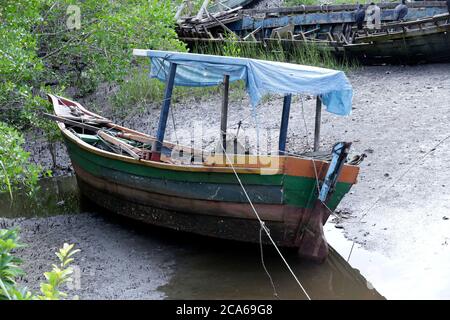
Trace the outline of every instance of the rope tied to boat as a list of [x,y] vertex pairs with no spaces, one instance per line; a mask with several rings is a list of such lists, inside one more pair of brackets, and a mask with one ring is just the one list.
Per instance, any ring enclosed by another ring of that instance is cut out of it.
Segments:
[[[279,255],[293,277],[299,286],[302,292],[308,300],[312,300],[309,295],[295,274],[287,261],[271,236],[269,229],[265,225],[264,221],[260,217],[244,186],[235,168],[226,151],[222,145],[222,149],[227,161],[228,161],[238,182],[244,193],[244,194],[248,201],[252,209],[260,224],[262,230],[264,230],[267,236]],[[264,267],[267,273],[267,270],[264,265]],[[261,245],[262,247],[262,242]]]
[[261,262],[264,270],[268,277],[270,282],[273,289],[273,294],[275,298],[279,299],[279,296],[272,278],[265,264],[264,259],[264,255],[262,239],[262,231],[265,230],[265,231],[270,233],[270,230],[266,227],[264,222],[262,222],[259,233],[260,247]]
[[[302,113],[302,117],[305,129],[305,133],[306,143],[308,149],[312,149],[308,138],[309,134],[304,110],[304,104],[303,95],[300,95],[300,100]],[[316,186],[318,194],[320,194],[320,185],[319,176],[314,158],[312,156],[310,159],[312,163],[314,170],[315,178],[316,182]],[[321,202],[324,206],[329,212],[329,213],[335,217],[337,217],[337,216],[334,211],[330,209],[326,203],[324,201],[320,200]],[[300,156],[297,154],[288,152],[284,152],[289,155]]]
[[[422,161],[429,155],[433,152],[443,143],[447,140],[450,139],[450,135],[448,135],[439,141],[428,151],[424,155],[413,162],[411,164],[391,185],[381,192],[381,193],[377,198],[362,214],[358,221],[360,221],[374,208],[384,195],[402,179],[414,166]],[[300,95],[302,114],[305,130],[306,143],[309,149],[310,147],[308,136],[308,131],[304,111],[303,97],[304,96]],[[313,158],[311,159],[314,169],[316,181],[316,186],[319,193],[320,191],[319,176],[315,162]],[[356,242],[353,242],[347,259],[348,263],[350,259]],[[322,203],[326,209],[330,212],[331,215],[337,217],[333,210],[331,210],[322,200]],[[297,156],[296,154],[288,152],[284,152],[287,154]]]

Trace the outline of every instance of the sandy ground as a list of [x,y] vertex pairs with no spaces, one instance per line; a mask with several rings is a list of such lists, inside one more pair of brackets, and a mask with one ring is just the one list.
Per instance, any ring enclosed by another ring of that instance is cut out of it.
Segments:
[[[321,150],[329,150],[335,141],[353,141],[352,150],[354,154],[366,153],[367,157],[362,164],[358,183],[340,204],[339,210],[348,213],[336,222],[343,227],[347,237],[361,244],[367,249],[393,259],[403,259],[427,268],[423,263],[449,263],[448,259],[440,259],[450,254],[450,195],[449,189],[450,167],[450,138],[437,145],[449,135],[450,99],[450,64],[433,64],[435,65],[365,67],[357,71],[350,72],[348,76],[354,88],[354,108],[351,116],[340,117],[323,112]],[[203,145],[214,148],[220,121],[220,98],[207,96],[201,99],[189,97],[183,102],[177,101],[173,107],[178,139],[189,145],[191,130],[181,130],[197,126],[203,127]],[[307,151],[313,139],[315,100],[303,100],[307,131],[304,126],[301,100],[296,98],[291,109],[288,149],[293,152]],[[231,97],[229,119],[230,127],[243,119],[241,135],[249,135],[250,142],[254,145],[256,135],[251,129],[254,125],[247,99],[237,94]],[[155,133],[159,111],[158,105],[151,105],[145,113],[132,112],[122,123],[148,133]],[[274,98],[262,105],[258,113],[260,128],[274,130],[279,126],[282,102],[281,98]],[[46,165],[50,164],[46,141],[40,141],[29,147],[34,160]],[[106,252],[116,244],[110,241],[119,229],[108,230],[108,226],[98,225],[107,236],[97,244]],[[67,172],[68,162],[63,146],[57,145],[57,162],[63,172]],[[167,137],[175,140],[174,129],[169,120]],[[117,267],[123,270],[134,267],[126,263],[126,256],[119,256],[125,263]],[[74,219],[74,229],[81,228],[86,221]],[[272,135],[272,148],[277,145],[278,137]],[[87,232],[86,251],[91,250],[88,245],[91,234]],[[102,258],[93,257],[86,258],[98,259],[98,267],[102,269]],[[27,240],[33,240],[32,234],[27,234]],[[136,284],[140,279],[143,275],[136,275]],[[101,91],[94,99],[102,98]],[[38,259],[49,259],[45,255]],[[95,297],[95,291],[88,294]],[[109,282],[108,274],[103,274]],[[119,285],[120,290],[127,290]],[[85,105],[89,108],[89,100]]]

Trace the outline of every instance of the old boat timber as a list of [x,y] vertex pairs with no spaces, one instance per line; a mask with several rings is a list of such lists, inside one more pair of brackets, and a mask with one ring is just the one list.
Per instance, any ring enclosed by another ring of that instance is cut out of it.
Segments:
[[383,24],[378,30],[366,30],[362,33],[355,33],[351,43],[343,43],[343,51],[347,56],[355,58],[366,64],[397,63],[440,62],[450,62],[450,13],[443,13],[432,17],[409,21]]
[[[233,32],[236,40],[242,47],[257,48],[270,51],[279,51],[281,46],[288,53],[294,53],[299,49],[305,49],[307,45],[312,45],[319,50],[343,58],[356,59],[365,64],[439,62],[450,61],[449,15],[446,1],[415,1],[407,3],[408,13],[402,22],[397,21],[394,9],[398,3],[378,3],[381,10],[381,28],[357,30],[355,20],[355,4],[286,7],[280,8],[231,10],[209,15],[200,20],[190,17],[180,20],[177,29],[180,38],[196,51],[209,50],[213,46],[222,47],[224,42],[231,41],[225,34]],[[366,11],[369,5],[365,5]]]
[[[345,164],[350,143],[338,142],[330,153],[328,161],[286,154],[286,140],[291,95],[306,92],[320,97],[317,102],[315,151],[318,147],[322,100],[328,111],[346,115],[351,111],[352,88],[343,72],[319,68],[248,59],[146,50],[134,50],[134,55],[150,57],[151,63],[151,75],[167,83],[157,132],[155,137],[120,126],[86,109],[78,103],[59,96],[49,95],[54,108],[54,115],[46,115],[56,121],[64,137],[82,194],[97,204],[114,212],[155,225],[221,238],[258,243],[261,225],[250,205],[250,200],[276,243],[281,246],[296,247],[302,256],[321,261],[327,256],[328,250],[322,227],[333,210],[357,180],[358,166]],[[222,143],[226,143],[228,84],[239,79],[245,80],[251,101],[256,104],[264,93],[277,92],[285,95],[281,120],[278,155],[216,154],[207,155],[205,151],[182,147],[163,140],[169,111],[173,85],[195,86],[204,85],[224,85],[221,125]],[[185,162],[176,157],[181,151],[191,155]]]

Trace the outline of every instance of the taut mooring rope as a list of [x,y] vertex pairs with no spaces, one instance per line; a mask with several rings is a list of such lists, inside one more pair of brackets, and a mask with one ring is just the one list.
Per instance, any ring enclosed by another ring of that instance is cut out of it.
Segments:
[[222,145],[222,149],[225,155],[228,162],[229,162],[232,169],[251,207],[260,224],[261,227],[265,232],[267,236],[270,240],[272,244],[290,272],[297,283],[308,300],[312,300],[308,294],[303,286],[299,280],[286,260],[276,244],[271,236],[269,231],[264,222],[260,217],[249,196],[237,172],[236,171],[234,166],[225,150]]

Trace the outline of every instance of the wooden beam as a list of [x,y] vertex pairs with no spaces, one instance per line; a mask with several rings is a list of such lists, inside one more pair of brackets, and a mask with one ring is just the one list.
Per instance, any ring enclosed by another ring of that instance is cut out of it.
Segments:
[[227,150],[226,142],[227,136],[227,117],[228,113],[229,95],[229,80],[230,76],[225,74],[223,82],[224,87],[221,114],[221,125],[220,130],[221,134],[222,146],[223,150]]
[[[272,8],[262,9],[248,9],[242,10],[243,15],[252,16],[260,14],[283,14],[304,13],[319,12],[323,12],[323,5],[313,5],[307,6],[301,5],[303,6],[287,7]],[[446,3],[443,1],[416,1],[408,3],[408,8],[416,8],[439,7],[445,7]],[[340,11],[355,11],[355,4],[338,4],[336,5],[326,5],[327,12]],[[378,3],[377,5],[382,9],[394,9],[398,2],[393,3]],[[370,5],[365,3],[364,8],[366,8]]]
[[177,64],[171,62],[168,76],[166,81],[166,85],[163,103],[160,115],[157,134],[156,139],[153,145],[152,150],[151,161],[160,161],[161,155],[162,144],[164,140],[165,133],[169,111],[171,100],[175,79]]
[[98,131],[97,134],[99,136],[106,141],[117,146],[122,150],[135,159],[140,159],[140,156],[132,149],[136,149],[134,147],[110,135],[103,131]]
[[279,155],[284,155],[284,154],[286,150],[286,145],[288,126],[290,110],[291,103],[292,99],[292,94],[284,95],[283,106],[281,124],[280,128],[279,141],[279,145],[278,147],[279,151]]
[[90,130],[91,131],[96,132],[101,129],[100,128],[89,125],[76,121],[68,119],[63,117],[57,116],[51,114],[45,113],[42,114],[42,115],[47,118],[53,120],[67,124],[84,129]]
[[314,142],[314,152],[319,151],[320,141],[320,134],[321,118],[322,102],[320,97],[318,96],[317,95],[316,102],[316,108],[315,123]]
[[215,17],[211,15],[210,16],[220,25],[221,25],[222,28],[229,33],[233,34],[240,40],[239,34],[238,36],[234,31],[233,31],[226,26],[225,24]]
[[255,34],[261,30],[262,28],[261,26],[259,27],[258,28],[254,30],[243,38],[244,41],[246,41],[250,38],[252,39],[250,40],[257,41],[256,36],[255,38]]
[[200,9],[195,18],[195,19],[199,20],[202,19],[202,18],[207,7],[209,3],[209,0],[204,0],[204,1]]

